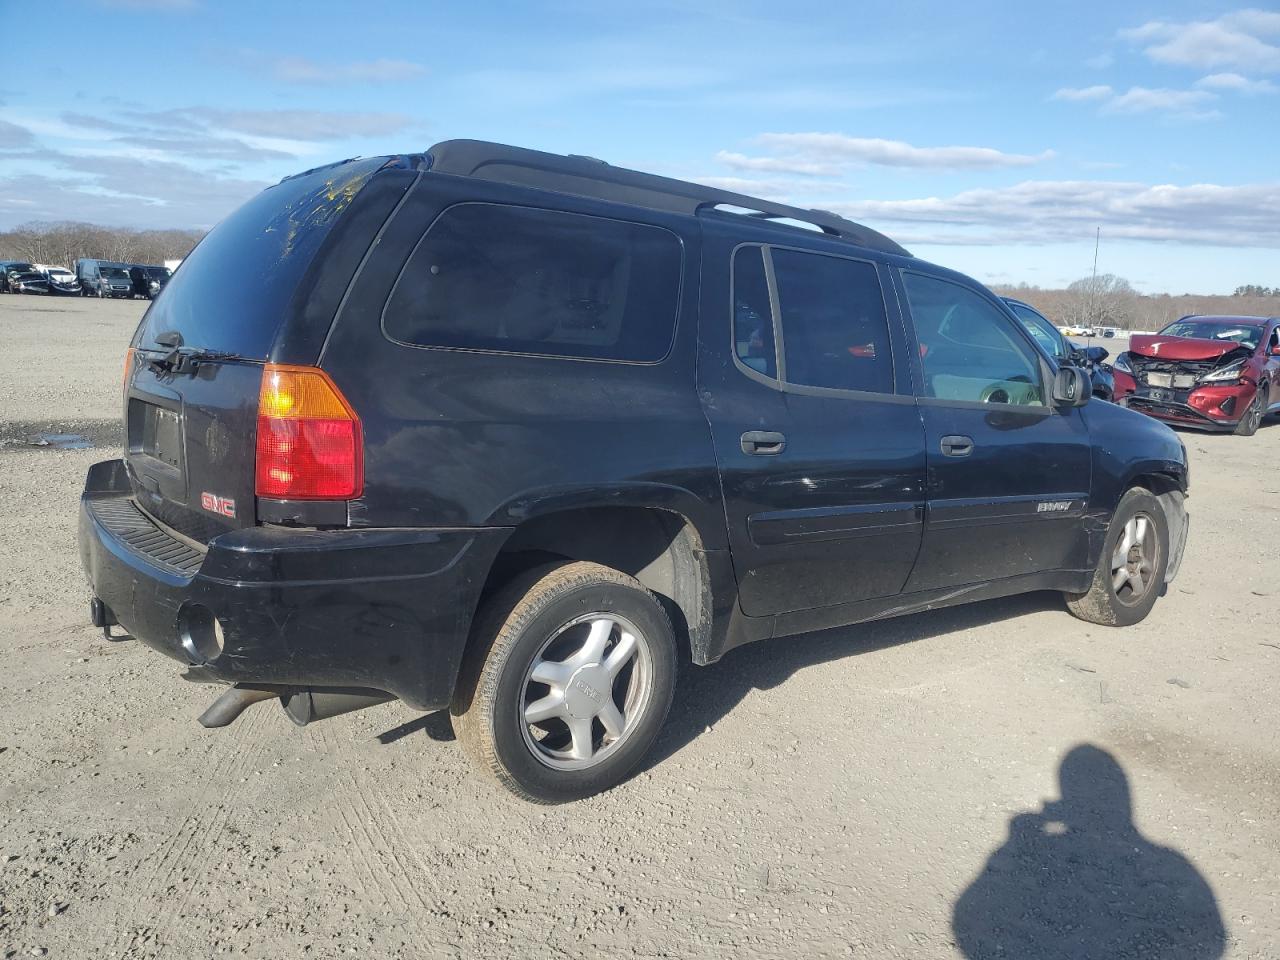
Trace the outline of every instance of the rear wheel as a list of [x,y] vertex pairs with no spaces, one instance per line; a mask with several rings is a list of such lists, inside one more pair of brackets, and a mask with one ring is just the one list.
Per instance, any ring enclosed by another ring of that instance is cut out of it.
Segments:
[[1263,401],[1263,389],[1260,388],[1234,431],[1236,436],[1253,436],[1259,428],[1265,413]]
[[1092,623],[1114,626],[1126,626],[1138,623],[1148,615],[1163,588],[1168,560],[1168,525],[1163,509],[1155,496],[1145,488],[1135,487],[1126,492],[1115,511],[1090,588],[1084,594],[1066,594],[1067,606],[1075,616]]
[[530,571],[496,594],[485,606],[477,623],[476,644],[465,663],[451,710],[460,743],[476,761],[510,791],[537,803],[557,803],[582,798],[616,785],[634,769],[654,742],[669,710],[676,678],[676,646],[671,622],[657,598],[632,577],[595,563],[567,562]]

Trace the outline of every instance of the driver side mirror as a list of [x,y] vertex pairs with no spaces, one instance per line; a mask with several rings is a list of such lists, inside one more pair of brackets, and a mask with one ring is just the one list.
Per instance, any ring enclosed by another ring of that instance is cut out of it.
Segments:
[[1109,353],[1104,347],[1098,346],[1088,347],[1084,352],[1089,361],[1095,364],[1100,363],[1108,357]]
[[1072,366],[1065,366],[1058,370],[1053,387],[1053,399],[1058,406],[1082,407],[1089,401],[1091,393],[1090,381],[1087,375],[1079,368]]

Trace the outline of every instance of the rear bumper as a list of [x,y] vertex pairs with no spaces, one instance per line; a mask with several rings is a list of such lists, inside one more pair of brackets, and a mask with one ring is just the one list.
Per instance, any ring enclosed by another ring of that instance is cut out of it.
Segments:
[[[493,559],[509,532],[506,528],[314,530],[253,527],[218,536],[206,548],[184,541],[158,526],[133,505],[122,460],[101,462],[90,469],[79,512],[80,557],[95,595],[111,609],[121,626],[138,640],[216,682],[381,689],[424,711],[443,708],[449,704],[478,598]],[[210,658],[200,655],[187,626],[204,610],[216,617],[222,632],[223,650]]]

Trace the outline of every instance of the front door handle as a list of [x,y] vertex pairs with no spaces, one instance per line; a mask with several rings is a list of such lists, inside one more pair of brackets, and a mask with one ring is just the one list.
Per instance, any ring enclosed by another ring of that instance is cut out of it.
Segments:
[[974,443],[971,437],[960,435],[949,435],[941,438],[940,444],[942,455],[949,457],[964,457],[970,455],[974,448]]
[[749,431],[742,434],[740,440],[741,449],[745,454],[752,455],[772,456],[780,454],[785,449],[786,439],[784,434],[776,432],[762,431]]

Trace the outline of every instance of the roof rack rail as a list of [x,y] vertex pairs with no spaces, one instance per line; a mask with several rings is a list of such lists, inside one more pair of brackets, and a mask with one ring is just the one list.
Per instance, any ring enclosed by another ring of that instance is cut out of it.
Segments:
[[701,215],[723,205],[748,210],[747,216],[767,220],[792,220],[813,225],[829,236],[837,237],[863,247],[901,256],[911,256],[903,247],[877,231],[824,210],[804,209],[685,181],[616,167],[594,158],[577,155],[565,156],[478,140],[449,140],[437,144],[428,150],[432,171],[463,176],[468,176],[630,204],[668,212]]

